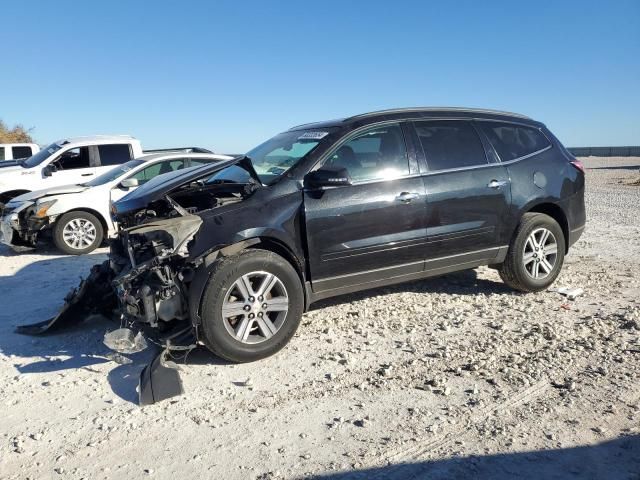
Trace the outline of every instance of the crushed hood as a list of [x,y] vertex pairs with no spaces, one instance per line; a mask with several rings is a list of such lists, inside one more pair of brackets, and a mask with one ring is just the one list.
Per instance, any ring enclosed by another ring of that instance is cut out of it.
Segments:
[[65,186],[55,187],[36,191],[27,193],[15,198],[14,200],[25,201],[33,201],[44,197],[60,195],[66,194],[79,193],[84,191],[89,187],[78,185],[67,185]]
[[144,208],[151,203],[161,199],[175,189],[199,178],[220,171],[233,165],[237,165],[245,169],[258,184],[262,184],[249,158],[245,156],[240,156],[230,160],[217,162],[213,164],[208,164],[201,167],[190,168],[176,171],[162,175],[159,175],[127,195],[114,204],[118,215]]

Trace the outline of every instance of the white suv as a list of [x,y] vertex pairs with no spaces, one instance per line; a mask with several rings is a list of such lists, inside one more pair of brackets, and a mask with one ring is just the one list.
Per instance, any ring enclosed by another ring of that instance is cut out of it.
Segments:
[[[12,160],[28,158],[40,151],[40,147],[36,144],[30,143],[10,143],[6,144],[0,144],[0,162],[7,162]],[[18,162],[10,162],[16,164]]]
[[6,205],[0,221],[0,239],[6,244],[35,246],[39,235],[50,229],[55,245],[62,251],[69,254],[83,254],[91,252],[101,244],[105,236],[114,236],[118,231],[110,216],[110,204],[156,176],[217,161],[233,158],[225,155],[179,152],[146,155],[123,164],[85,183],[58,187],[25,194],[15,198]]
[[29,192],[63,185],[84,182],[134,158],[141,156],[143,152],[139,141],[131,136],[91,136],[64,139],[53,143],[27,159],[17,162],[0,162],[0,206],[16,196]]

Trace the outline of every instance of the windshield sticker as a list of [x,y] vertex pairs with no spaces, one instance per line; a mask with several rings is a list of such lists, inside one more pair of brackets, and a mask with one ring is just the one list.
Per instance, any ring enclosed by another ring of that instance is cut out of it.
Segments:
[[323,138],[328,135],[329,132],[313,131],[307,131],[297,138],[300,139],[310,139],[319,140]]

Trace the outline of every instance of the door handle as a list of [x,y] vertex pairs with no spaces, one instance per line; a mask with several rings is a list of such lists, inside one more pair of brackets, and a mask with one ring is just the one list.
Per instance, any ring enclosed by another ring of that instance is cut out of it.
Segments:
[[404,203],[409,203],[413,200],[419,198],[419,194],[418,193],[410,192],[403,192],[395,198],[396,200],[401,202]]
[[507,185],[508,182],[505,180],[501,180],[499,181],[494,179],[486,186],[493,189],[498,189],[506,185]]
[[95,174],[91,173],[84,173],[86,174],[81,174],[81,176],[92,176]]

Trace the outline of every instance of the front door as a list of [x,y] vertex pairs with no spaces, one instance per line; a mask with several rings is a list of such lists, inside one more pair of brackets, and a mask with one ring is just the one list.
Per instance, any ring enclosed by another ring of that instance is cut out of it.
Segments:
[[434,259],[449,258],[451,265],[477,261],[489,261],[497,255],[497,249],[504,244],[504,228],[511,204],[511,190],[507,169],[492,158],[488,160],[483,142],[471,122],[463,120],[435,120],[415,122],[415,131],[422,146],[428,172],[423,177],[427,194],[427,232],[429,243],[425,250],[426,268],[440,268],[444,265]]
[[334,149],[323,165],[348,169],[353,185],[329,188],[319,191],[304,191],[304,206],[311,278],[314,291],[321,292],[351,285],[367,284],[381,279],[423,271],[423,250],[426,239],[425,214],[425,193],[422,178],[410,169],[403,133],[399,124],[394,123],[373,127],[358,133]]
[[95,163],[91,161],[91,147],[76,147],[65,151],[61,154],[49,164],[51,176],[44,178],[47,186],[57,186],[82,183],[89,181],[95,176],[96,172]]

